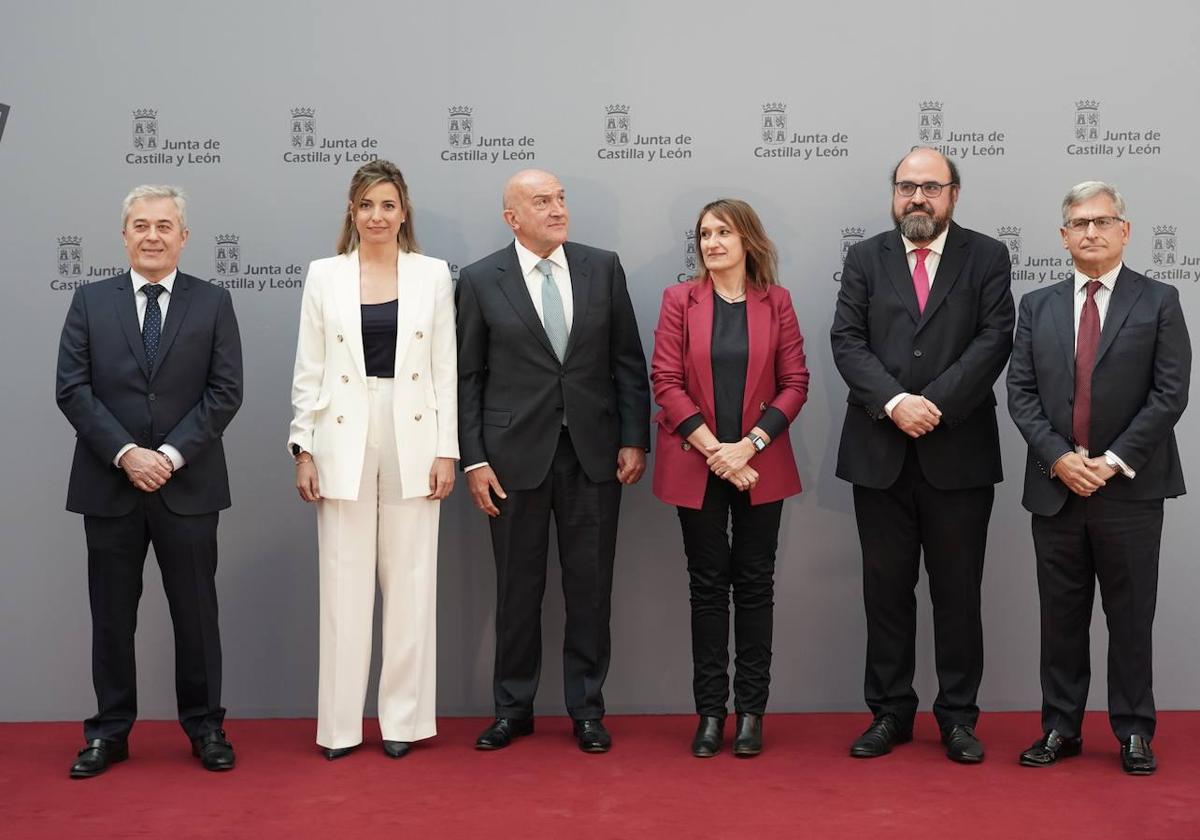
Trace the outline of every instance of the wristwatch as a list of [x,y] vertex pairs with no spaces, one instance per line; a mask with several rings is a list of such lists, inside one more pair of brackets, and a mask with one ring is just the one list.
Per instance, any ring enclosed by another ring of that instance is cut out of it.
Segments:
[[766,441],[760,436],[752,432],[748,432],[745,437],[747,439],[751,442],[756,452],[762,452],[767,446]]

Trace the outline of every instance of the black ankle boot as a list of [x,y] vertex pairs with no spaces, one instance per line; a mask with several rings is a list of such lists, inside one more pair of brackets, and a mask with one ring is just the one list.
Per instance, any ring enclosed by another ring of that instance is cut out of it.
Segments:
[[736,719],[736,730],[733,748],[734,755],[740,757],[750,757],[758,755],[762,750],[762,716],[756,714],[738,713]]
[[724,716],[713,716],[701,715],[695,735],[692,742],[692,752],[695,757],[706,758],[715,756],[721,748],[723,737]]

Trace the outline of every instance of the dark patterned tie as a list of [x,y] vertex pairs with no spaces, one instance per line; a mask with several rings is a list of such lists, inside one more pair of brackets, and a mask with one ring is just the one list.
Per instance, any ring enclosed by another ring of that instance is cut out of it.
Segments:
[[1098,280],[1087,283],[1087,296],[1081,312],[1076,345],[1072,432],[1077,445],[1089,450],[1089,437],[1091,410],[1092,378],[1100,337],[1100,322],[1098,310],[1094,297],[1101,284]]
[[162,316],[157,297],[166,290],[157,284],[148,283],[141,288],[147,298],[147,302],[142,331],[143,343],[149,371],[153,373],[161,336]]

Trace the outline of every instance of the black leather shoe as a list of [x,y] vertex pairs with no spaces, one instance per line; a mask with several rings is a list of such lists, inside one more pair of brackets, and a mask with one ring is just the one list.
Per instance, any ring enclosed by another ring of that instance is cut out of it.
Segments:
[[479,735],[475,744],[475,748],[481,750],[496,750],[505,748],[517,737],[532,734],[534,730],[533,718],[521,719],[497,717],[492,724]]
[[383,750],[385,754],[391,758],[396,759],[404,757],[410,752],[411,746],[411,742],[396,741],[390,740],[383,740]]
[[701,715],[691,746],[692,753],[695,757],[702,758],[714,757],[720,750],[723,739],[724,716],[713,716]]
[[235,757],[233,747],[226,738],[224,729],[217,729],[204,736],[192,740],[192,754],[199,758],[204,768],[210,771],[224,771],[233,769],[235,762]]
[[1056,730],[1051,730],[1020,755],[1019,763],[1024,766],[1035,767],[1048,766],[1053,764],[1061,758],[1074,757],[1080,755],[1082,748],[1082,741],[1081,737],[1065,738]]
[[611,748],[611,737],[600,719],[592,719],[590,720],[574,720],[573,725],[573,732],[580,749],[587,753],[605,753]]
[[984,749],[982,744],[975,734],[972,726],[959,724],[950,726],[942,730],[941,739],[946,748],[946,756],[956,762],[967,764],[974,764],[982,762],[984,758]]
[[126,760],[128,756],[127,742],[101,739],[94,739],[87,742],[87,746],[78,752],[78,756],[70,769],[70,777],[77,779],[94,777],[104,772],[110,764]]
[[732,752],[737,757],[745,758],[755,756],[762,752],[762,716],[757,714],[743,713],[738,713],[736,717],[736,726]]
[[1133,735],[1121,744],[1121,761],[1123,770],[1127,773],[1133,775],[1152,775],[1156,770],[1157,764],[1149,742],[1143,735]]
[[322,748],[322,753],[328,761],[333,761],[348,756],[358,748],[357,744],[352,746],[337,748]]
[[850,756],[860,758],[872,758],[889,754],[895,745],[912,741],[912,729],[911,724],[904,726],[894,714],[886,713],[875,718],[867,729],[855,740],[850,749]]

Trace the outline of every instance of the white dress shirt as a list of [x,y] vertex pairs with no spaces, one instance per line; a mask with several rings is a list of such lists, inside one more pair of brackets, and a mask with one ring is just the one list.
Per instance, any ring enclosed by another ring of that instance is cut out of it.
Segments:
[[[142,288],[151,282],[130,268],[130,273],[132,281],[139,328],[143,328],[148,299]],[[160,309],[163,325],[165,325],[174,283],[177,276],[177,270],[173,270],[170,274],[157,283],[164,291],[158,296],[158,305]],[[176,448],[166,443],[157,448],[171,460],[174,471],[185,465],[185,460]],[[129,442],[120,449],[113,461],[114,466],[119,466],[120,460],[126,452],[137,447],[135,443]]]
[[[1093,280],[1097,280],[1102,284],[1093,296],[1098,310],[1100,327],[1102,331],[1112,293],[1115,286],[1117,277],[1123,267],[1123,263],[1118,263],[1116,267],[1097,278],[1091,278],[1075,270],[1074,279],[1073,318],[1076,348],[1082,310],[1087,298],[1087,284]],[[1131,479],[1137,474],[1113,451],[1109,450],[1105,454],[1117,467],[1120,473]],[[1086,458],[1090,455],[1083,447],[1076,447],[1076,452]],[[1055,474],[1052,468],[1051,475]]]
[[[949,228],[947,227],[934,240],[924,247],[928,249],[924,263],[928,277],[929,289],[933,288],[935,277],[945,245]],[[915,252],[919,247],[906,237],[902,235],[902,241],[905,247],[908,266],[911,276],[915,271],[917,260]],[[911,395],[907,392],[901,392],[890,399],[884,406],[886,414],[890,418],[894,407],[906,397]]]

